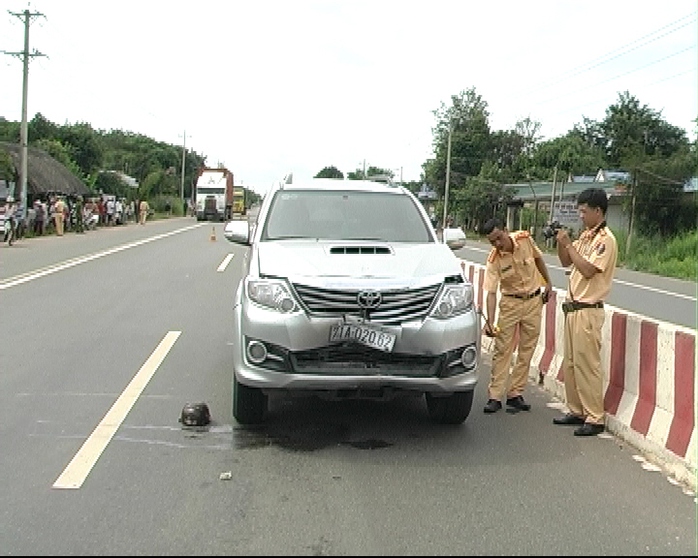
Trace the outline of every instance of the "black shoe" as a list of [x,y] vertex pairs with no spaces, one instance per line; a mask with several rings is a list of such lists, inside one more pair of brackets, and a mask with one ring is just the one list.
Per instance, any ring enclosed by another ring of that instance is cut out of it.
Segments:
[[571,413],[569,413],[559,417],[553,419],[553,423],[557,425],[584,425],[585,423],[584,418],[578,416]]
[[574,436],[594,436],[603,432],[604,432],[604,425],[602,424],[586,423],[574,430]]
[[487,403],[484,408],[484,412],[487,413],[494,413],[501,409],[503,407],[502,406],[501,402],[495,399],[489,399]]
[[530,411],[531,405],[525,402],[523,397],[520,395],[512,398],[507,398],[506,405],[518,410],[525,411]]

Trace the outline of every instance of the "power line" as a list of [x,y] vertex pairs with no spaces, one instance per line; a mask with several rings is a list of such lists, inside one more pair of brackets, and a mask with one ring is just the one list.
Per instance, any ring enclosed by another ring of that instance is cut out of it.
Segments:
[[615,80],[651,66],[688,51],[696,48],[695,44],[648,63],[621,74],[617,74],[607,79],[589,86],[578,89],[575,89],[566,93],[537,102],[532,106],[537,106],[543,104],[547,104],[552,101],[585,91]]
[[662,180],[667,183],[684,186],[684,182],[677,181],[673,179],[660,175],[656,174],[641,167],[638,167],[637,170],[645,173],[657,179]]
[[[607,95],[588,102],[553,113],[551,116],[556,116],[564,114],[596,104],[607,100]],[[687,74],[696,73],[698,69],[694,69],[679,73],[659,80],[645,85],[650,86],[677,78]]]
[[[611,61],[637,49],[678,31],[684,27],[695,23],[696,12],[693,12],[638,39],[589,62],[576,67],[563,74],[555,80],[541,85],[531,90],[520,93],[522,97],[560,83]],[[635,44],[679,23],[688,18],[692,19],[676,28],[661,35],[631,48]]]

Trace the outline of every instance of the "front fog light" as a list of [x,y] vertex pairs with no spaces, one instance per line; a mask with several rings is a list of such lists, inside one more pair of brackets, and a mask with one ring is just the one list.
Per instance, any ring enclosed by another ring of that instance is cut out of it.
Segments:
[[442,299],[439,305],[437,310],[440,316],[450,316],[453,311],[453,305],[447,300]]
[[472,345],[465,348],[461,356],[461,361],[464,367],[469,370],[475,367],[477,363],[477,352],[476,347]]
[[255,364],[259,364],[266,360],[267,356],[267,350],[263,343],[256,341],[250,341],[247,346],[247,356],[250,361]]

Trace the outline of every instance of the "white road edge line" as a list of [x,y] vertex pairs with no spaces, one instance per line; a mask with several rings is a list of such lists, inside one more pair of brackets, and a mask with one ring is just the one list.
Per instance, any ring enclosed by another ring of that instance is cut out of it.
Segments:
[[233,258],[234,256],[235,255],[231,253],[226,256],[217,269],[217,272],[224,272],[230,262]]
[[37,271],[28,273],[14,277],[0,283],[0,291],[6,289],[46,276],[71,267],[131,248],[174,235],[201,226],[197,224],[173,231],[130,243],[82,257],[75,258]]
[[[614,278],[612,282],[619,284],[625,285],[630,287],[657,293],[660,294],[684,299],[693,302],[698,301],[697,297],[674,292],[638,284]],[[549,268],[564,271],[567,269],[559,266],[547,264]],[[470,250],[486,253],[490,251],[474,247],[469,247]]]
[[169,331],[134,377],[61,474],[53,484],[53,488],[60,489],[79,489],[83,483],[121,424],[126,417],[154,374],[169,352],[180,335],[182,331]]

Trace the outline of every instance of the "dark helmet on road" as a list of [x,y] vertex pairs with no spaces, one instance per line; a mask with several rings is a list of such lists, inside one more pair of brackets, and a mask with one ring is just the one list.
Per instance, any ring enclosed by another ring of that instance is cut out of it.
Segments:
[[184,426],[204,426],[210,423],[210,412],[206,403],[187,403],[182,410],[180,421]]

